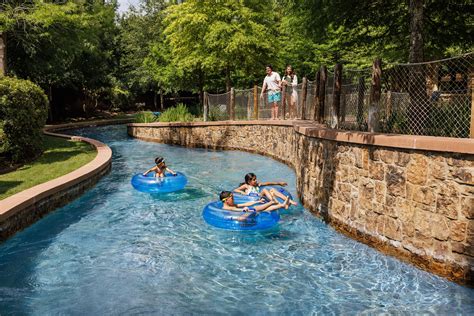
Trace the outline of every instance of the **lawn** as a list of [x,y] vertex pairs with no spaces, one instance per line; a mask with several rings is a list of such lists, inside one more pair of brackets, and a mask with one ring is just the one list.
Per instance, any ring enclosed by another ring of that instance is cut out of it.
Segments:
[[12,172],[0,175],[0,200],[24,190],[66,174],[86,164],[95,158],[97,153],[94,147],[87,143],[72,141],[63,138],[44,136],[44,153],[36,160],[27,164]]

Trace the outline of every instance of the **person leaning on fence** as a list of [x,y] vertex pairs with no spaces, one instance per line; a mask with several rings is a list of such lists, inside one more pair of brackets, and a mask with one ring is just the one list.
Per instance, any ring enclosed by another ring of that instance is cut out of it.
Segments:
[[290,118],[296,118],[298,98],[297,86],[298,82],[297,77],[292,66],[291,65],[287,65],[285,72],[285,74],[282,81],[282,85],[285,85],[291,89],[288,92],[290,96],[289,105],[289,114]]
[[263,98],[263,94],[268,90],[268,101],[271,105],[271,119],[273,120],[278,118],[278,103],[281,99],[281,79],[278,73],[273,71],[272,65],[266,65],[266,76],[264,80],[261,93],[260,98]]

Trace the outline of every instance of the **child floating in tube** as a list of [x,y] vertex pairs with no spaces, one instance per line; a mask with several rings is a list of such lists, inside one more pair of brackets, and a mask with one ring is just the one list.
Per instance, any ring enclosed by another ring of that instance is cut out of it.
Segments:
[[250,201],[245,203],[239,204],[235,204],[233,198],[233,193],[229,191],[222,191],[219,196],[220,199],[223,203],[223,209],[232,211],[243,212],[247,212],[236,219],[239,221],[243,221],[247,218],[252,214],[256,214],[263,211],[268,212],[282,208],[287,207],[289,202],[289,197],[285,197],[284,203],[279,203],[277,200],[273,199],[265,203],[265,200],[262,199],[258,201]]
[[[261,189],[260,186],[276,185],[285,186],[288,184],[285,182],[268,182],[258,183],[256,175],[253,173],[247,173],[244,178],[245,182],[241,184],[238,188],[234,189],[234,192],[239,193],[245,195],[255,195],[260,197],[265,198],[269,201],[273,200],[274,196],[285,200],[287,197],[283,194],[274,188],[266,189],[265,188]],[[289,204],[293,205],[297,205],[298,203],[289,198]],[[285,209],[288,209],[288,204],[285,205]]]
[[174,171],[170,169],[166,166],[165,161],[163,157],[156,157],[155,162],[156,166],[153,167],[142,174],[145,176],[151,172],[155,172],[155,177],[159,177],[162,178],[166,176],[165,172],[169,172],[174,176],[178,175]]

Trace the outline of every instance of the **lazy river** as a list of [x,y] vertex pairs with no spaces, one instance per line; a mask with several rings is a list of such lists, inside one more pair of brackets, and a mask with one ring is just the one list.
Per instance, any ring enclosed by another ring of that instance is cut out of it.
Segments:
[[[221,230],[208,225],[202,217],[203,206],[216,199],[219,191],[237,186],[247,172],[255,172],[260,180],[284,180],[288,182],[288,189],[295,197],[295,173],[286,165],[262,156],[236,151],[217,151],[193,149],[141,141],[127,137],[126,126],[110,126],[75,130],[68,133],[99,139],[113,149],[112,171],[100,180],[98,184],[70,204],[57,210],[0,245],[0,315],[99,314],[306,314],[377,314],[381,313],[432,314],[474,314],[474,289],[461,286],[397,260],[338,233],[299,205],[283,213],[278,227],[260,232],[240,232]],[[188,175],[188,184],[184,190],[165,194],[149,194],[134,190],[130,183],[131,176],[152,166],[154,157],[164,156],[170,168]]]

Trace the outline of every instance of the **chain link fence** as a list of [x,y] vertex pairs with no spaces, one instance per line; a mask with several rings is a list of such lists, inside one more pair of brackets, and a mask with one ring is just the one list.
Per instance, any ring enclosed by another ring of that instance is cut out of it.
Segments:
[[[414,135],[423,135],[468,138],[474,127],[471,122],[474,109],[473,89],[474,83],[474,52],[457,57],[418,64],[390,64],[382,67],[379,79],[375,78],[373,68],[358,70],[343,68],[341,79],[335,78],[335,70],[327,70],[323,90],[319,79],[312,81],[305,79],[293,86],[289,84],[285,89],[285,94],[278,103],[280,119],[299,119],[312,120],[316,119],[330,127],[346,130],[363,131],[377,131],[381,132]],[[261,87],[254,87],[253,89],[239,90],[222,94],[207,94],[208,120],[228,120],[232,118],[236,120],[271,119],[271,106],[268,102],[266,92],[261,97]],[[380,84],[373,84],[378,79]]]
[[474,78],[474,53],[459,57],[426,63],[389,65],[383,70],[381,110],[381,131],[389,133],[441,136],[464,138],[469,137],[471,116],[473,82]]

